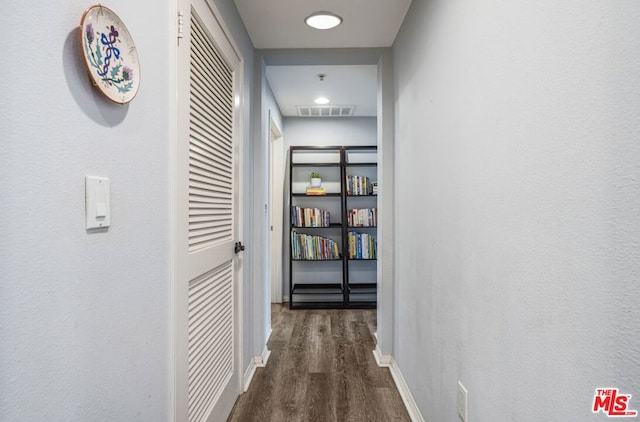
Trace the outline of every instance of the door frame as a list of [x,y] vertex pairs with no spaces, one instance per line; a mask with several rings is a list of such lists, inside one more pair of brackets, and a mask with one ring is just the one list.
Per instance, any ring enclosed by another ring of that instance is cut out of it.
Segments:
[[[281,246],[283,246],[283,228],[284,196],[284,179],[276,181],[274,177],[274,143],[279,142],[284,143],[282,130],[278,126],[272,115],[271,111],[269,111],[269,133],[268,137],[269,143],[269,201],[270,221],[269,239],[270,259],[270,279],[271,303],[283,303],[283,259],[282,248],[278,249],[275,243],[278,235],[281,240]],[[284,145],[282,145],[281,156],[282,163],[284,166]],[[276,182],[280,184],[280,189],[276,189]],[[281,213],[276,213],[276,209],[280,209]],[[280,204],[280,208],[275,207],[276,204]],[[278,219],[280,220],[280,224],[275,223]]]
[[[168,157],[169,173],[169,242],[169,269],[171,290],[169,299],[170,315],[169,328],[170,354],[168,421],[182,422],[185,408],[189,404],[184,401],[185,391],[180,391],[182,371],[179,333],[184,329],[179,326],[183,321],[182,310],[178,308],[180,304],[178,256],[180,252],[178,241],[180,228],[178,194],[178,152],[180,139],[179,112],[178,50],[184,25],[188,24],[181,15],[179,0],[171,0],[170,8],[175,14],[169,12],[170,42],[169,55],[172,65],[169,71],[171,100],[169,106],[170,120],[169,118],[170,144]],[[234,99],[234,129],[236,141],[234,152],[237,157],[235,161],[237,168],[233,170],[237,188],[234,200],[237,217],[234,222],[235,241],[244,241],[244,222],[252,220],[251,212],[246,212],[244,205],[244,140],[246,131],[244,114],[245,82],[245,59],[214,0],[204,0],[218,24],[223,34],[239,61],[234,77],[237,88]],[[234,283],[235,292],[234,303],[234,346],[235,344],[234,358],[238,365],[238,369],[235,375],[235,387],[239,396],[243,391],[244,315],[243,285],[245,280],[244,267],[247,263],[241,253],[234,258],[234,267],[239,267],[236,273]]]
[[[254,92],[262,92],[267,66],[298,65],[376,65],[378,70],[377,111],[378,181],[379,185],[378,204],[379,212],[378,241],[380,252],[377,262],[377,313],[376,358],[381,357],[378,362],[391,360],[394,349],[394,310],[395,302],[394,295],[396,275],[395,263],[394,230],[396,223],[394,213],[394,193],[396,189],[394,177],[395,159],[394,151],[395,139],[394,127],[395,123],[394,110],[393,66],[390,46],[381,48],[325,49],[317,52],[309,50],[286,49],[258,50],[254,60],[262,64],[259,77],[255,79],[258,86],[254,88]],[[263,177],[268,177],[268,169],[262,171]],[[284,276],[287,281],[290,274]]]

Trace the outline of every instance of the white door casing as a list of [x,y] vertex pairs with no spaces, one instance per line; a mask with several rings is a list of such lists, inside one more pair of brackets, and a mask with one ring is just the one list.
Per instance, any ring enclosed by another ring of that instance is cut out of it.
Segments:
[[271,303],[282,303],[283,299],[283,224],[284,176],[284,144],[282,132],[269,113],[269,153],[270,179],[269,183],[270,219],[270,263]]
[[178,0],[178,6],[183,22],[177,53],[177,135],[175,184],[176,222],[176,286],[175,313],[176,351],[175,418],[179,421],[225,421],[241,389],[240,305],[242,278],[242,258],[234,254],[234,245],[241,237],[240,148],[240,119],[239,104],[242,76],[242,62],[214,8],[204,0]]

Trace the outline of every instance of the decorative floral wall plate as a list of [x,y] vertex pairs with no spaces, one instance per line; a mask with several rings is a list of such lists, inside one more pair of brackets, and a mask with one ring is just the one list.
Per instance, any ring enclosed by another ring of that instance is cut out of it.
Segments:
[[135,96],[138,90],[140,81],[140,70],[137,52],[134,42],[125,25],[113,11],[103,5],[95,5],[90,7],[84,12],[80,22],[81,30],[81,45],[87,69],[94,85],[109,99],[117,103],[124,104],[130,102]]

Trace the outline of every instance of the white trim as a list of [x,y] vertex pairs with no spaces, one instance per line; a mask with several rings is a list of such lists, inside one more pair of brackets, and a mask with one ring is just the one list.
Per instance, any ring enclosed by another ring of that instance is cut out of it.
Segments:
[[[170,357],[169,390],[169,413],[167,418],[168,422],[176,422],[178,418],[177,411],[178,407],[177,382],[179,367],[177,349],[179,345],[177,325],[178,318],[178,272],[177,261],[178,257],[177,228],[177,203],[177,151],[179,139],[178,128],[178,106],[177,101],[169,101],[169,217],[169,264],[170,298],[169,327],[170,333],[169,337],[170,343],[169,353]],[[177,17],[179,8],[177,0],[171,0],[171,10],[176,13],[169,13],[170,40],[169,57],[169,89],[174,98],[178,91],[178,71],[177,67],[178,43],[172,41],[177,40]]]
[[251,359],[244,374],[243,379],[243,391],[246,392],[250,385],[254,375],[257,368],[265,367],[270,356],[271,353],[265,345],[261,356],[257,356]]
[[269,351],[266,345],[263,350],[262,355],[258,358],[255,359],[260,359],[260,362],[256,361],[256,366],[259,367],[265,367],[271,354],[271,351]]
[[246,369],[243,378],[243,390],[245,393],[248,389],[255,373],[257,367],[255,363],[255,358],[254,358],[250,360],[249,364]]
[[373,352],[374,357],[379,367],[388,367],[401,397],[410,416],[412,422],[425,422],[425,421],[409,388],[405,380],[395,359],[390,355],[382,355],[378,347]]
[[[268,129],[269,133],[267,137],[268,141],[268,159],[269,195],[268,199],[269,225],[268,235],[269,243],[269,265],[270,303],[282,303],[284,278],[284,266],[282,256],[282,250],[277,250],[278,246],[284,247],[283,228],[284,197],[283,186],[284,178],[277,180],[273,178],[276,168],[274,160],[274,153],[275,143],[278,142],[281,149],[277,163],[282,166],[285,162],[284,157],[284,143],[282,131],[273,117],[271,108],[267,112]],[[282,172],[281,168],[278,168],[277,172]],[[284,177],[284,172],[278,174]],[[279,237],[281,241],[275,241]]]
[[390,367],[392,363],[393,359],[393,357],[389,355],[382,355],[382,354],[378,346],[375,346],[377,347],[373,350],[373,354],[377,364],[380,367]]

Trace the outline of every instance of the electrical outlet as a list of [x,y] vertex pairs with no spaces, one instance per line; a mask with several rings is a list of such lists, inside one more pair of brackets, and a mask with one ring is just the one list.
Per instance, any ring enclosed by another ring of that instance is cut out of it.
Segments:
[[468,392],[466,388],[462,384],[459,380],[458,382],[457,397],[457,410],[459,416],[463,422],[468,422]]

